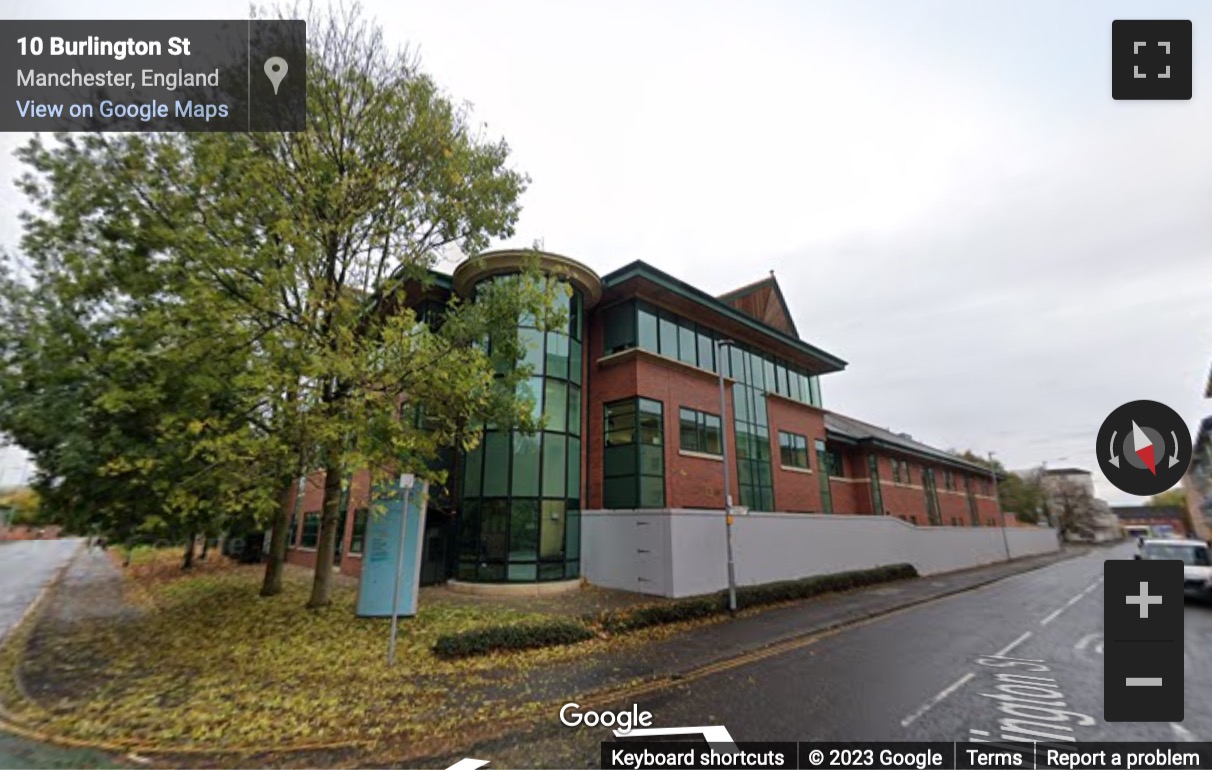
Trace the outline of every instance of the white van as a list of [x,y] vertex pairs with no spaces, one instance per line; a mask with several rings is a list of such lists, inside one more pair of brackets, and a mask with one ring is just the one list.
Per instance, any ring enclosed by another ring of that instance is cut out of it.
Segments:
[[1212,561],[1210,557],[1208,544],[1202,541],[1179,539],[1145,539],[1141,544],[1136,559],[1159,560],[1181,560],[1184,564],[1184,590],[1187,595],[1205,599],[1212,599]]

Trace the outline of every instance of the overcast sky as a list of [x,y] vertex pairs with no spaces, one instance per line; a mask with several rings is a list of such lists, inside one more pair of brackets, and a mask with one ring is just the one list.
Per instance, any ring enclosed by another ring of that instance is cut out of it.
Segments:
[[[994,451],[1009,467],[1077,465],[1094,470],[1099,493],[1116,504],[1136,501],[1112,488],[1097,470],[1093,439],[1105,415],[1124,402],[1146,397],[1168,403],[1194,427],[1212,407],[1202,396],[1212,353],[1212,7],[1196,2],[960,2],[821,0],[766,2],[365,0],[393,43],[415,46],[432,75],[512,146],[514,163],[533,177],[513,246],[541,240],[546,248],[581,260],[602,274],[638,258],[717,295],[775,271],[803,338],[850,362],[846,370],[821,381],[826,408],[906,432],[938,447]],[[1115,18],[1192,18],[1194,26],[1194,98],[1188,102],[1114,102],[1110,97],[1110,31]],[[245,3],[223,2],[178,7],[158,1],[109,3],[6,0],[17,18],[244,18]],[[15,244],[21,201],[8,182],[19,170],[9,154],[24,138],[0,134],[0,244]],[[0,475],[16,463],[0,453]]]

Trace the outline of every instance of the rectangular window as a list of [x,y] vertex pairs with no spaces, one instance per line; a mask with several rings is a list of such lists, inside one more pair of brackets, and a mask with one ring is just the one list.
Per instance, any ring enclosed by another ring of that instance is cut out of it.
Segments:
[[901,470],[900,461],[895,459],[891,459],[892,476],[893,484],[897,484],[901,483]]
[[658,352],[658,323],[655,310],[649,306],[641,304],[638,307],[638,343],[640,348],[653,352]]
[[545,388],[543,412],[545,429],[560,432],[567,432],[567,393],[568,387],[565,382],[549,379],[545,379]]
[[678,327],[673,317],[666,313],[662,312],[659,318],[659,353],[663,356],[676,359],[678,355]]
[[679,360],[693,366],[697,366],[697,341],[693,326],[684,320],[679,325]]
[[570,354],[570,338],[562,333],[548,332],[546,338],[546,376],[551,377],[556,377],[567,380]]
[[368,521],[369,512],[368,508],[357,508],[354,513],[353,527],[349,550],[351,554],[359,554],[364,552],[366,530]]
[[607,509],[664,508],[663,407],[661,402],[639,398],[605,404],[605,447],[603,459],[604,504]]
[[835,477],[844,477],[844,468],[841,453],[836,449],[827,449],[826,455],[827,463],[827,475]]
[[912,480],[909,465],[907,461],[901,460],[902,470],[902,477],[905,484],[912,484]]
[[512,492],[513,496],[533,497],[538,495],[539,485],[540,451],[540,439],[539,434],[526,435],[516,431],[513,435],[512,479]]
[[636,306],[634,302],[626,302],[612,307],[604,311],[603,316],[605,355],[616,353],[636,346]]
[[509,486],[510,449],[510,436],[509,432],[489,431],[484,434],[484,467],[482,493],[484,497],[503,497],[507,495]]
[[304,519],[301,543],[301,547],[306,548],[316,548],[318,543],[321,515],[319,511],[313,511],[305,514]]
[[698,366],[705,369],[715,372],[715,359],[714,342],[709,332],[700,329],[697,334],[698,360]]
[[779,431],[778,436],[780,448],[780,461],[783,466],[806,469],[809,467],[806,437],[802,435]]
[[832,474],[827,471],[829,464],[828,455],[825,442],[821,440],[815,440],[814,446],[817,458],[817,467],[820,486],[821,505],[823,513],[833,513],[830,482]]
[[882,500],[882,491],[880,485],[878,463],[877,455],[872,454],[868,454],[868,464],[873,512],[876,515],[884,515],[884,510]]
[[680,446],[682,450],[718,455],[722,455],[721,440],[721,419],[716,415],[687,408],[681,408],[679,413],[680,419]]
[[946,469],[944,471],[944,481],[945,489],[950,490],[954,490],[954,484],[952,472]]
[[292,513],[289,528],[289,547],[297,547],[299,541],[298,518],[298,512]]

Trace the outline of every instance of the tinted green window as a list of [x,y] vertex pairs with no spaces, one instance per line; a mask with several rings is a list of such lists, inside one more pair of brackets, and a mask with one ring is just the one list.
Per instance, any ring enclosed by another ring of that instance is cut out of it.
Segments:
[[575,438],[569,438],[567,456],[567,494],[569,498],[580,500],[580,495],[580,440]]
[[868,467],[873,509],[874,515],[884,515],[884,510],[882,500],[882,492],[879,479],[878,460],[874,454],[868,454]]
[[510,450],[509,441],[509,434],[498,431],[489,431],[484,434],[484,479],[482,489],[483,497],[502,497],[508,494],[508,475]]
[[[508,501],[502,499],[482,500],[481,511],[481,559],[487,562],[506,562],[508,554],[508,531],[510,515]],[[504,579],[504,570],[500,569],[499,574],[495,579]]]
[[701,330],[696,335],[698,354],[698,366],[711,371],[716,371],[715,365],[714,344],[713,340],[709,334]]
[[695,333],[693,327],[683,322],[679,327],[679,358],[682,362],[697,366],[697,342]]
[[569,351],[570,338],[565,335],[548,331],[547,336],[546,361],[546,376],[562,379],[568,379]]
[[366,547],[366,519],[370,517],[370,509],[366,508],[359,508],[354,510],[354,530],[349,539],[349,553],[361,553]]
[[581,389],[574,385],[569,385],[568,390],[568,432],[573,435],[580,435],[581,431]]
[[804,469],[808,469],[808,461],[806,437],[796,434],[779,431],[778,436],[780,448],[780,462],[784,466]]
[[562,434],[544,433],[543,450],[543,496],[564,498],[567,493],[566,481],[565,476],[567,463],[566,450],[566,437]]
[[528,379],[519,381],[517,385],[518,400],[530,403],[531,420],[537,425],[542,416],[543,377],[532,377]]
[[604,348],[607,355],[631,348],[636,346],[636,312],[635,303],[628,302],[608,308],[603,314],[604,338]]
[[569,380],[574,383],[580,384],[582,380],[582,346],[580,342],[573,340],[570,344],[570,361]]
[[465,498],[472,497],[478,497],[480,494],[483,459],[483,440],[479,445],[465,454],[464,479],[463,493]]
[[820,440],[815,440],[814,444],[817,460],[817,469],[820,486],[821,508],[824,513],[833,513],[830,482],[831,472],[826,472],[829,468],[829,462],[825,442]]
[[513,434],[512,494],[516,496],[538,496],[539,482],[540,438],[538,434],[528,436],[520,433]]
[[539,556],[541,560],[564,560],[566,502],[562,500],[557,501],[543,500],[541,511],[541,534]]
[[567,431],[567,383],[551,379],[547,379],[545,383],[544,412],[544,426],[547,430],[563,432]]
[[528,328],[519,329],[519,337],[523,352],[521,364],[525,366],[530,366],[535,374],[542,374],[543,360],[543,333],[539,330]]
[[569,316],[569,334],[573,340],[582,340],[583,314],[584,316],[583,300],[580,292],[573,292],[571,299],[571,310]]
[[658,339],[658,321],[654,311],[649,307],[641,305],[638,310],[638,343],[640,348],[653,352],[658,352],[659,348]]
[[480,503],[479,498],[465,501],[459,516],[459,542],[458,549],[460,561],[476,562],[480,560],[480,524],[479,517]]
[[679,412],[679,426],[680,448],[684,450],[718,455],[721,454],[721,441],[720,418],[716,415],[685,408],[681,408]]
[[301,542],[301,547],[306,548],[316,548],[318,541],[321,518],[321,514],[317,511],[305,513],[303,524],[303,528]]
[[539,528],[538,500],[521,500],[515,499],[512,503],[512,512],[510,518],[509,557],[510,562],[532,562],[536,560]]
[[579,559],[580,551],[580,514],[579,510],[568,508],[566,515],[566,541],[565,548],[566,558],[571,559]]
[[662,313],[659,322],[659,352],[661,355],[673,358],[677,358],[678,354],[678,327],[672,318]]
[[647,399],[631,399],[605,405],[605,419],[606,425],[603,470],[604,506],[608,508],[664,507],[663,408],[661,403]]

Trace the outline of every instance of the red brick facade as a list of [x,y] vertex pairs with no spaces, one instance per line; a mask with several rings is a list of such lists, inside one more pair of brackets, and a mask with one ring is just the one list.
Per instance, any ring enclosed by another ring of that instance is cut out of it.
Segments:
[[[287,562],[311,568],[315,567],[315,548],[302,546],[305,519],[307,513],[318,513],[322,510],[324,477],[321,472],[311,476],[305,484],[302,499],[296,506],[298,513],[294,518],[287,558]],[[361,575],[362,555],[349,553],[354,528],[355,510],[369,506],[370,474],[367,470],[352,474],[343,530],[338,533],[341,557],[337,565],[342,573],[354,576]],[[297,483],[292,489],[292,501],[297,493]]]

